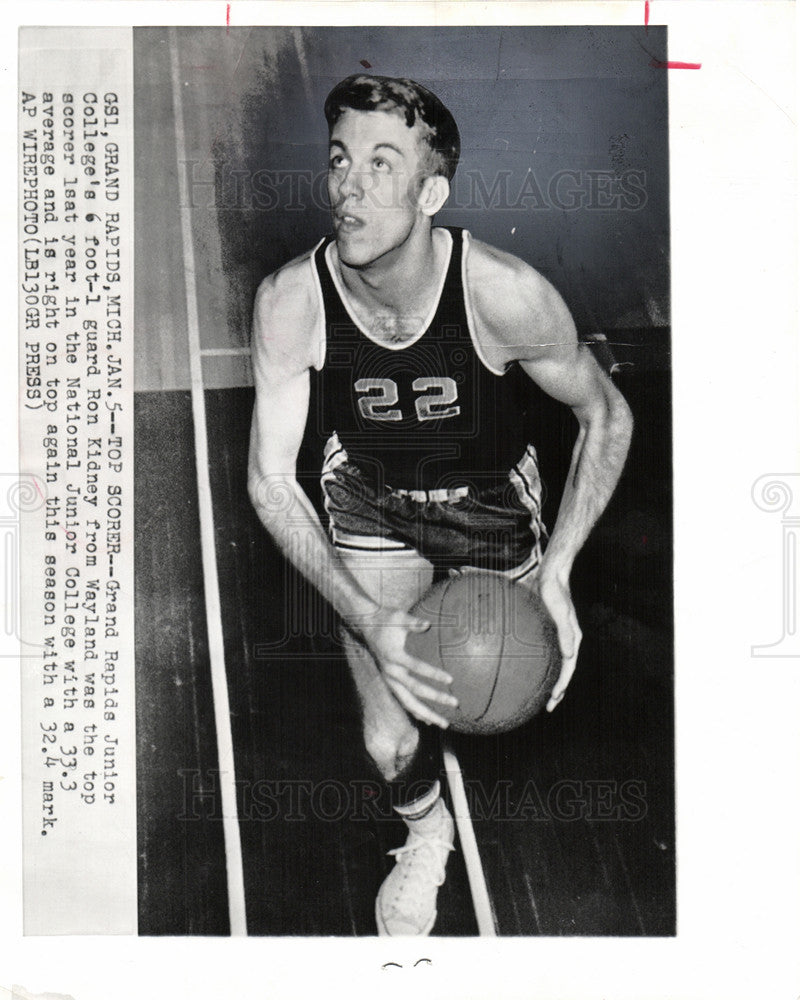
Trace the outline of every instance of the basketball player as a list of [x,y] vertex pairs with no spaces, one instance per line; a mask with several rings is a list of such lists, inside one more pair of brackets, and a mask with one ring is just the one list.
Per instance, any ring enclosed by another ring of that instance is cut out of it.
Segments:
[[[453,822],[441,796],[435,734],[448,724],[435,707],[455,700],[430,682],[451,680],[444,671],[405,652],[408,634],[431,626],[409,612],[436,574],[471,566],[504,573],[538,590],[557,627],[563,667],[547,707],[558,705],[574,672],[581,634],[568,587],[572,563],[618,483],[633,427],[625,401],[577,338],[571,315],[555,289],[529,265],[456,229],[433,227],[433,219],[447,200],[461,143],[453,117],[434,94],[410,80],[357,75],[338,83],[324,105],[330,136],[328,187],[334,234],[262,281],[255,302],[253,344],[256,397],[250,445],[249,490],[260,519],[285,554],[334,607],[344,621],[344,647],[362,708],[365,747],[384,779],[394,785],[396,808],[410,831],[375,902],[379,934],[429,934],[436,918],[436,896],[453,843]],[[525,399],[540,390],[571,407],[579,424],[566,488],[549,541],[540,519],[541,487],[532,439],[543,431],[525,421]],[[327,521],[324,527],[296,476],[296,463],[303,436],[317,452]],[[292,509],[270,502],[277,494],[292,498]]]

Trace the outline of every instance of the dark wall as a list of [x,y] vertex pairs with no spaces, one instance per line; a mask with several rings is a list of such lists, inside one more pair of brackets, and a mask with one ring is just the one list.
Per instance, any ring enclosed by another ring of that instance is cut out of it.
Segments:
[[[242,214],[231,212],[221,225],[227,266],[246,286],[314,243],[329,228],[323,187],[327,134],[321,106],[333,83],[369,63],[368,73],[411,76],[435,91],[454,114],[462,133],[463,153],[450,201],[438,219],[443,224],[466,226],[479,238],[515,253],[539,268],[563,293],[583,330],[668,325],[667,73],[650,65],[651,57],[665,58],[665,29],[615,28],[315,28],[275,31],[261,69],[242,96],[242,136],[230,135],[216,147],[218,189],[224,203],[248,201],[244,185],[253,177],[252,202]],[[245,170],[238,192],[234,190],[231,169]],[[259,46],[255,31],[248,44]]]
[[[450,200],[437,221],[469,228],[475,236],[516,254],[540,269],[562,292],[582,332],[644,330],[663,352],[669,320],[668,154],[667,73],[651,64],[666,57],[666,29],[657,27],[484,27],[466,28],[317,27],[311,28],[189,28],[176,31],[185,132],[176,150],[169,33],[165,28],[135,29],[137,219],[137,389],[186,388],[185,313],[177,175],[184,170],[188,179],[203,347],[247,350],[253,295],[260,278],[316,243],[329,228],[325,183],[327,131],[321,107],[335,82],[357,71],[409,76],[434,90],[452,110],[462,132],[463,152]],[[247,368],[224,369],[231,361],[218,358],[204,365],[207,386],[249,382]]]

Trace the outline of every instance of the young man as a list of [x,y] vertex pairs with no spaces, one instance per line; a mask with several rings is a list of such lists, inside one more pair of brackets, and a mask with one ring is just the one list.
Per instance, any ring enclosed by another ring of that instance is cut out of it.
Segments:
[[[433,218],[446,201],[460,151],[459,133],[451,114],[433,94],[412,81],[357,75],[337,84],[324,105],[331,136],[328,186],[334,234],[263,281],[256,297],[253,336],[256,401],[251,435],[249,493],[263,523],[285,554],[336,609],[345,623],[344,647],[362,706],[365,747],[385,780],[394,784],[398,810],[410,832],[375,902],[380,934],[428,934],[436,918],[436,897],[453,839],[453,822],[442,800],[432,734],[447,724],[434,706],[455,700],[430,682],[451,680],[446,673],[406,652],[408,633],[431,627],[409,611],[439,572],[473,566],[504,573],[539,591],[557,626],[563,665],[547,709],[561,701],[575,667],[581,637],[568,581],[574,559],[608,500],[621,473],[632,430],[625,401],[577,338],[572,318],[557,292],[532,267],[457,230],[433,227]],[[520,382],[529,394],[541,390],[572,408],[579,426],[568,479],[549,543],[540,518],[541,489],[532,438],[538,429],[525,425]],[[305,434],[318,455],[328,525],[324,528],[296,476],[296,459]]]

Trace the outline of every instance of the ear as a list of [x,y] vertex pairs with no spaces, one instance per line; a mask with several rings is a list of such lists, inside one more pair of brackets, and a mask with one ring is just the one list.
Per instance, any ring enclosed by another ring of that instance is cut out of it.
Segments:
[[417,198],[419,208],[425,215],[432,217],[440,210],[449,197],[450,189],[449,181],[442,174],[434,174],[425,178],[420,188]]

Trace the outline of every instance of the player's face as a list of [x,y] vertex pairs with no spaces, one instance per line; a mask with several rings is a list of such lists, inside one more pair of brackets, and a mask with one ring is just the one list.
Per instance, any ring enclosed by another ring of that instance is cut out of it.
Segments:
[[328,190],[339,257],[347,266],[362,267],[374,262],[402,246],[414,228],[424,217],[416,197],[420,187],[423,165],[417,128],[408,128],[398,114],[381,111],[356,111],[347,109],[331,131],[328,179]]

